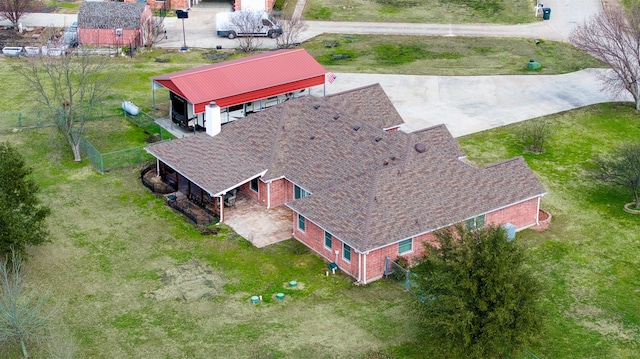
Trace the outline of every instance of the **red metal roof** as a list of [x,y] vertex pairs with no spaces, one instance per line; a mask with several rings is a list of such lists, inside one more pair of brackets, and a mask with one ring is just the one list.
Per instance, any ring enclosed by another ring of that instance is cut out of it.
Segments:
[[152,80],[194,104],[194,113],[203,113],[206,105],[212,101],[222,108],[314,86],[324,84],[325,80],[326,69],[321,65],[304,49],[277,50],[243,58],[194,68],[153,77]]

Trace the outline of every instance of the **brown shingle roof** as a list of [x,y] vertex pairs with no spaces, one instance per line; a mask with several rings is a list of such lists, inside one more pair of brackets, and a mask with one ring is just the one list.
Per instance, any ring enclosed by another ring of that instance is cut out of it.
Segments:
[[[321,98],[307,97],[291,100],[222,127],[222,132],[214,137],[203,135],[151,145],[148,151],[214,195],[266,171],[262,178],[266,181],[284,177],[311,192],[311,196],[287,204],[292,208],[359,251],[366,251],[442,227],[477,215],[544,194],[545,190],[533,172],[520,157],[479,169],[460,160],[464,154],[444,125],[437,126],[410,134],[399,132],[386,133],[380,129],[387,125],[362,109],[376,87],[367,87],[343,93],[349,101],[334,96]],[[378,113],[394,114],[388,107],[394,107],[385,95],[374,104]]]
[[379,83],[370,85],[346,92],[328,95],[327,98],[332,105],[344,112],[361,119],[371,124],[380,129],[385,129],[399,126],[405,122],[403,120],[393,105],[390,106],[390,101]]
[[83,28],[97,28],[114,29],[118,28],[129,29],[138,29],[141,25],[141,17],[146,7],[146,3],[137,3],[115,2],[111,1],[103,2],[83,1],[78,14],[78,27]]

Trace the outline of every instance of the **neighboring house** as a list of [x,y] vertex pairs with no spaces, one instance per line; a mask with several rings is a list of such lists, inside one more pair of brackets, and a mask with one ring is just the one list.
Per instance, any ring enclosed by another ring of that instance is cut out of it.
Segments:
[[109,46],[131,46],[136,47],[144,45],[144,32],[152,20],[152,14],[150,8],[144,3],[106,2],[97,2],[83,1],[78,14],[78,42],[82,45]]
[[172,122],[184,128],[192,129],[193,127],[206,128],[205,119],[205,106],[214,101],[221,111],[220,120],[224,123],[243,117],[249,113],[256,112],[286,100],[304,95],[307,90],[315,86],[324,85],[327,72],[305,49],[271,51],[246,57],[152,77],[153,105],[155,112],[155,89],[164,87],[169,90],[170,114]]
[[[146,3],[153,9],[180,9],[185,10],[197,5],[203,0],[146,0]],[[233,9],[237,10],[246,9],[270,11],[273,7],[275,0],[232,0]],[[124,0],[125,2],[132,3],[141,2],[137,0]]]
[[[146,0],[146,3],[150,8],[155,10],[162,9],[168,10],[171,9],[180,9],[185,10],[198,3],[198,0]],[[139,3],[142,1],[136,0],[124,0],[125,2],[130,3]],[[142,3],[145,3],[143,0]]]
[[[521,156],[479,169],[465,161],[463,152],[443,124],[409,134],[395,130],[403,121],[380,86],[374,85],[321,98],[310,96],[288,101],[224,126],[215,137],[205,134],[154,144],[145,149],[157,158],[158,173],[187,196],[224,219],[223,197],[237,188],[269,209],[285,205],[293,210],[293,236],[361,283],[366,283],[383,277],[386,257],[393,259],[400,255],[414,257],[423,253],[423,243],[433,241],[433,231],[459,223],[478,228],[488,223],[511,224],[519,231],[537,224],[541,197],[547,192]],[[206,110],[214,115],[218,109],[211,104]]]

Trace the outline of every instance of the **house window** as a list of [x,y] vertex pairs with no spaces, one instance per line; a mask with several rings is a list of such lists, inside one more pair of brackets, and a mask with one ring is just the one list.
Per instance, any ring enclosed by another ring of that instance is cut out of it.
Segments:
[[303,198],[309,195],[309,194],[307,191],[296,185],[294,187],[294,199],[298,199]]
[[343,259],[346,261],[350,261],[351,253],[351,247],[346,244],[343,244]]
[[305,230],[305,219],[302,215],[298,214],[298,228],[299,230],[304,232]]
[[333,248],[332,247],[332,235],[328,232],[325,231],[324,234],[324,246],[329,249]]
[[412,246],[413,238],[410,238],[399,242],[398,251],[398,253],[401,255],[412,251]]
[[259,190],[258,178],[255,178],[250,181],[250,187],[252,191],[256,192],[260,191]]
[[484,227],[485,223],[485,214],[472,218],[466,220],[465,223],[466,228],[470,230],[476,229]]

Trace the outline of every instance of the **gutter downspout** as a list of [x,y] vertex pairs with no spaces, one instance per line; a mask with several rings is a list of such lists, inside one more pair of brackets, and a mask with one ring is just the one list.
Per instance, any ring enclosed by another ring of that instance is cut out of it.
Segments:
[[358,275],[357,282],[360,283],[361,281],[361,261],[362,253],[358,252]]
[[270,186],[271,182],[268,182],[267,185],[267,198],[268,202],[267,205],[267,209],[269,209],[271,208],[270,204],[271,200],[270,191]]
[[366,261],[368,253],[369,252],[365,252],[364,255],[364,278],[363,283],[366,284],[367,284],[367,270]]
[[539,225],[539,221],[540,205],[541,198],[539,195],[537,203],[536,218],[536,225]]

